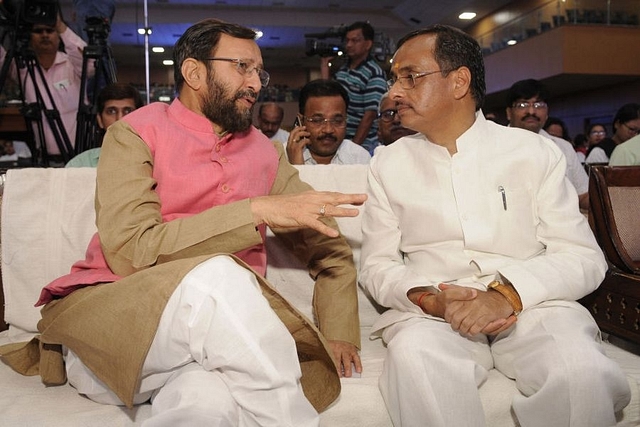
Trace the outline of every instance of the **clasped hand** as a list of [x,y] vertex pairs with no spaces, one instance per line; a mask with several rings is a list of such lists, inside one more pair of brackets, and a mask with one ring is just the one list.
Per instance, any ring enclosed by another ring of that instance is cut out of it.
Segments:
[[441,292],[431,297],[430,305],[435,313],[428,313],[441,317],[451,325],[452,329],[465,336],[473,336],[479,333],[490,335],[495,335],[509,328],[517,319],[509,302],[499,293],[495,291],[482,291],[472,288],[443,283],[438,286]]
[[349,194],[334,192],[311,191],[300,193],[257,197],[251,199],[251,207],[255,224],[265,223],[271,228],[297,228],[304,227],[313,229],[330,237],[335,237],[339,236],[339,231],[328,226],[319,219],[323,217],[356,217],[359,212],[357,208],[349,207],[343,207],[339,205],[362,205],[367,198],[366,194]]

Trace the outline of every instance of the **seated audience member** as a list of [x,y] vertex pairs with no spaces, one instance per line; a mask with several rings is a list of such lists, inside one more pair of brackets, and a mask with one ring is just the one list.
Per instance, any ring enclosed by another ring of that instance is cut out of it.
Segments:
[[593,123],[588,126],[587,131],[585,135],[587,139],[587,150],[592,147],[598,144],[607,137],[605,125],[598,123]]
[[555,117],[548,117],[548,118],[543,128],[548,134],[565,140],[566,141],[571,142],[571,139],[569,135],[568,130],[564,121],[559,118]]
[[120,83],[114,83],[103,88],[100,92],[97,98],[97,113],[96,118],[98,126],[97,143],[98,147],[87,150],[77,155],[68,162],[64,167],[96,167],[99,159],[103,137],[108,127],[124,116],[141,107],[143,102],[139,92],[136,88],[128,84]]
[[289,132],[281,128],[281,126],[284,116],[284,111],[282,107],[272,101],[267,103],[263,103],[259,108],[258,113],[258,127],[271,141],[279,141],[285,146],[289,137]]
[[639,134],[616,146],[610,157],[609,164],[611,166],[629,166],[640,165],[640,134]]
[[[355,269],[352,252],[333,218],[357,216],[358,210],[347,205],[364,203],[367,195],[312,191],[287,161],[281,144],[271,142],[251,124],[252,108],[262,87],[270,80],[252,29],[208,18],[187,28],[174,47],[174,73],[178,97],[170,104],[155,101],[114,123],[106,133],[96,179],[96,233],[88,244],[86,259],[75,263],[70,272],[44,287],[37,305],[42,305],[41,340],[47,344],[41,353],[27,346],[21,354],[34,365],[12,353],[13,366],[39,366],[44,383],[65,381],[64,371],[77,392],[101,403],[129,405],[152,400],[152,410],[146,426],[250,426],[318,427],[320,411],[340,392],[340,373],[351,377],[352,363],[361,371],[358,349],[360,342]],[[314,306],[320,331],[288,305],[263,277],[267,266],[265,240],[267,226],[306,262],[315,281]],[[228,58],[242,58],[244,67]]]
[[585,163],[589,164],[600,163],[608,163],[610,157],[616,146],[639,134],[640,132],[640,104],[636,103],[629,103],[624,105],[617,111],[612,123],[613,133],[612,138],[605,138],[596,145],[590,147],[586,157]]
[[398,103],[402,124],[419,132],[415,137],[404,138],[383,149],[371,159],[368,177],[368,198],[362,221],[363,241],[360,281],[378,303],[387,308],[372,327],[372,336],[383,338],[388,347],[379,385],[394,426],[481,427],[487,423],[478,391],[494,368],[515,380],[520,393],[512,399],[509,421],[522,426],[602,427],[616,425],[616,413],[630,403],[631,392],[626,378],[619,365],[604,354],[597,323],[577,300],[599,287],[608,266],[584,215],[578,211],[575,191],[565,178],[563,154],[552,141],[537,134],[487,121],[480,110],[485,94],[483,52],[475,39],[456,28],[438,25],[410,33],[399,41],[390,72],[390,97]]
[[588,148],[588,139],[586,135],[581,132],[574,137],[573,142],[574,149],[578,158],[581,163],[583,163],[586,157],[586,153]]
[[22,164],[27,165],[31,163],[32,157],[31,151],[26,143],[22,141],[0,140],[0,149],[2,154],[0,156],[0,162],[9,162],[13,161]]
[[302,125],[295,127],[291,132],[286,147],[288,158],[291,164],[301,165],[306,164],[314,165],[323,164],[367,164],[371,157],[368,151],[361,146],[345,138],[346,130],[346,116],[348,101],[348,94],[341,84],[334,80],[318,79],[308,83],[300,90],[298,122]]
[[381,99],[378,111],[378,130],[377,132],[379,144],[375,148],[374,153],[383,147],[391,144],[401,137],[415,134],[416,132],[402,126],[396,107],[395,101],[390,99],[387,91]]
[[509,126],[526,129],[539,134],[552,140],[562,151],[566,159],[566,176],[573,185],[579,196],[579,205],[581,209],[588,210],[589,206],[588,189],[588,177],[572,145],[569,141],[548,134],[542,127],[546,123],[548,116],[548,93],[546,87],[539,81],[532,79],[515,82],[508,91],[506,112],[509,122]]

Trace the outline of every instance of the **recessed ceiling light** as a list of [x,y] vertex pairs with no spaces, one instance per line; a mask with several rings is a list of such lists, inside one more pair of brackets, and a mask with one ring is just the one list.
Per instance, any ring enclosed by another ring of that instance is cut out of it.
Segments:
[[163,53],[165,51],[164,47],[152,47],[152,51],[155,53]]
[[170,59],[166,59],[162,61],[163,65],[170,66],[174,64],[174,61]]
[[511,46],[517,44],[517,41],[513,39],[512,39],[508,41],[507,40],[507,45]]
[[256,35],[255,36],[255,40],[261,39],[260,38],[264,35],[262,31],[257,29],[253,29]]
[[476,13],[472,12],[464,12],[459,15],[459,19],[464,20],[470,20],[475,18],[476,17]]

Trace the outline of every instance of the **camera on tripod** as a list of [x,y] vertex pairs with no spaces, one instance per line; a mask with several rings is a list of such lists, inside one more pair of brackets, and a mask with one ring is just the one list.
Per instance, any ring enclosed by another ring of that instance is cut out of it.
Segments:
[[106,45],[109,37],[110,31],[110,25],[108,19],[102,17],[92,16],[86,18],[86,25],[84,28],[87,34],[88,38],[88,45]]
[[35,24],[50,25],[52,26],[56,24],[59,7],[58,0],[4,0],[0,5],[0,25],[9,26],[13,26],[20,28],[30,27]]

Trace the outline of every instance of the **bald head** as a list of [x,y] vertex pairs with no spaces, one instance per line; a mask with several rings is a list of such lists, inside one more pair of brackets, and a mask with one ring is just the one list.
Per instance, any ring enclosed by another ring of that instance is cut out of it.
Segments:
[[284,115],[284,109],[274,102],[268,102],[270,103],[265,103],[260,106],[258,114],[258,127],[268,138],[272,138],[279,129],[281,125]]

